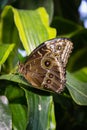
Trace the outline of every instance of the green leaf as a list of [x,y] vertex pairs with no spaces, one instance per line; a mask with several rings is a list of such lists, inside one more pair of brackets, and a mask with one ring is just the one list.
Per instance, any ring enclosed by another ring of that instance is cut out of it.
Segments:
[[29,86],[30,84],[25,81],[27,80],[22,79],[24,78],[19,75],[13,74],[4,74],[6,75],[1,75],[0,78],[0,80],[4,80],[2,79],[12,81],[14,82],[21,83],[21,84]]
[[40,130],[38,129],[43,130],[50,130],[48,129],[52,130],[55,130],[55,124],[54,109],[53,100],[51,96],[44,96],[35,94],[31,92],[25,90],[27,102],[28,106],[29,120],[27,128],[27,130]]
[[12,85],[7,86],[7,88],[5,90],[5,94],[9,101],[13,101],[13,103],[15,99],[18,99],[23,97],[24,96],[24,92],[21,88],[16,85],[10,84]]
[[10,107],[12,112],[13,122],[12,121],[13,125],[13,130],[26,130],[27,122],[27,111],[23,105],[19,104],[10,104]]
[[16,44],[1,44],[0,47],[0,65],[2,65],[6,60],[13,49],[15,45]]
[[11,110],[10,112],[8,101],[6,97],[5,96],[1,96],[0,99],[0,129],[2,130],[9,129],[7,130],[12,130],[12,121]]
[[82,105],[87,105],[87,83],[81,82],[81,81],[77,79],[73,76],[71,74],[67,73],[67,81],[66,86],[70,93],[73,99],[77,104]]
[[6,60],[13,49],[15,45],[16,44],[1,44],[0,47],[0,65],[2,65]]
[[25,11],[13,9],[14,13],[14,17],[15,23],[19,32],[20,38],[22,42],[24,47],[28,54],[38,45],[42,42],[48,39],[52,38],[56,36],[56,30],[52,28],[51,29],[48,25],[49,21],[48,23],[48,15],[45,10],[44,8],[40,8],[34,11]]
[[0,32],[0,39],[1,43],[8,43],[8,44],[12,43],[16,43],[16,46],[18,46],[19,40],[18,32],[16,27],[14,23],[14,15],[10,7],[9,9],[7,5],[2,12],[1,17]]

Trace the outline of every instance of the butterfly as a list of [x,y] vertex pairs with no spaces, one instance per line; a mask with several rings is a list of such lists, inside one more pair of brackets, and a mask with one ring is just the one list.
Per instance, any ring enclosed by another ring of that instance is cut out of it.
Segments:
[[66,81],[66,65],[68,61],[68,59],[72,50],[73,46],[73,44],[69,39],[65,38],[57,38],[53,39],[46,41],[41,44],[35,49],[34,49],[28,57],[26,61],[23,63],[19,63],[19,73],[21,73],[24,77],[33,87],[41,89],[44,89],[58,93],[60,93],[64,89]]

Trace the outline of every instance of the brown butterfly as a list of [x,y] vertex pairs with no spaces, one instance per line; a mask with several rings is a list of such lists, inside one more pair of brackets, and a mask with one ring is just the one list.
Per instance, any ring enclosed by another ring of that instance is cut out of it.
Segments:
[[63,38],[54,38],[56,39],[52,39],[45,42],[40,45],[34,50],[33,51],[28,57],[27,61],[24,63],[20,63],[19,66],[19,71],[25,78],[25,79],[35,87],[41,89],[46,89],[55,92],[60,93],[64,88],[66,79],[65,78],[65,68],[69,57],[72,49],[73,48],[73,44],[69,39]]

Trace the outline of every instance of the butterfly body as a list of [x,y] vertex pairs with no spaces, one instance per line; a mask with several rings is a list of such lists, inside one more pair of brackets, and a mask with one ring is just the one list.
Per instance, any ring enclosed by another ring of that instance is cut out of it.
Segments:
[[54,39],[47,41],[43,43],[39,46],[29,55],[27,60],[24,64],[20,63],[19,67],[19,71],[25,78],[25,79],[35,87],[41,89],[45,89],[53,91],[59,93],[64,89],[66,79],[65,78],[65,68],[70,54],[73,47],[71,46],[73,46],[72,42],[65,38],[58,38]]

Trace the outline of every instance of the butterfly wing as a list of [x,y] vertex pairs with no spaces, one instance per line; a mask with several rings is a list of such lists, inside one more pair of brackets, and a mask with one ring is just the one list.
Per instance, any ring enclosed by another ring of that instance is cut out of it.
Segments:
[[55,39],[54,39],[50,41],[50,40],[46,42],[47,44],[47,48],[51,49],[51,50],[55,55],[58,59],[60,59],[64,67],[66,67],[66,65],[68,61],[68,59],[73,48],[73,44],[69,39],[65,38],[57,38]]
[[46,42],[42,44],[33,51],[28,58],[28,59],[24,64],[20,64],[19,68],[19,72],[22,73],[25,78],[29,82],[35,87],[40,89],[41,88],[47,89],[52,91],[60,93],[63,89],[65,84],[65,69],[64,69],[66,65],[67,61],[68,58],[71,51],[71,44],[69,48],[66,40],[66,43],[65,40],[67,39],[55,39],[47,41]]
[[25,79],[35,87],[40,88],[41,87],[41,83],[42,83],[46,73],[46,69],[45,71],[41,66],[41,61],[44,56],[49,50],[47,50],[47,48],[45,44],[43,43],[39,46],[37,47],[39,48],[37,48],[29,55],[27,60],[26,60],[24,64],[20,63],[19,67],[19,71],[25,78]]

